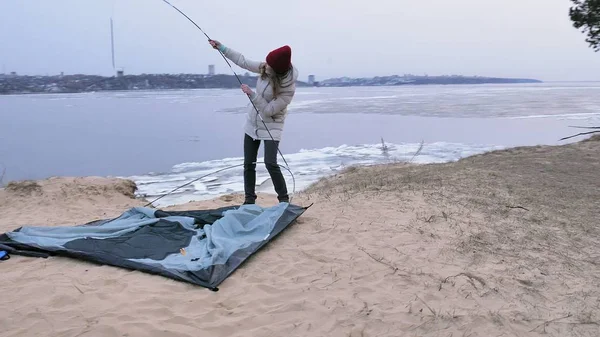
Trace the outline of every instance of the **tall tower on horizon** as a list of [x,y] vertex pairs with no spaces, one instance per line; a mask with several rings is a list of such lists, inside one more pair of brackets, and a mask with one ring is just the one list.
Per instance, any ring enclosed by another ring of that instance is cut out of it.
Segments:
[[208,75],[213,76],[211,75],[215,75],[215,66],[213,65],[209,65],[208,68]]
[[111,52],[112,60],[113,72],[115,69],[115,58],[114,41],[114,37],[113,20],[111,16],[110,21],[111,40]]

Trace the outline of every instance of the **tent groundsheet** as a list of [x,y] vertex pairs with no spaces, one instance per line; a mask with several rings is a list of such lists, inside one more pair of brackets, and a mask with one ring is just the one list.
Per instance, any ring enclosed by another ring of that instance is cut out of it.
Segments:
[[286,203],[280,203],[276,206],[265,208],[255,205],[244,205],[205,210],[175,211],[165,211],[141,207],[131,208],[116,218],[99,220],[76,226],[48,227],[21,227],[13,231],[0,235],[0,250],[5,250],[14,255],[47,257],[54,255],[65,256],[155,274],[205,287],[214,290],[248,258],[294,222],[308,208]]

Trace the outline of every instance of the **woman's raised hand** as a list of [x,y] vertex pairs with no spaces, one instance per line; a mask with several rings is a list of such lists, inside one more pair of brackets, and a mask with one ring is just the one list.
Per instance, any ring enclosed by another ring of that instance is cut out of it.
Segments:
[[221,44],[219,41],[214,40],[209,40],[209,42],[214,49],[220,49],[218,48],[222,45]]

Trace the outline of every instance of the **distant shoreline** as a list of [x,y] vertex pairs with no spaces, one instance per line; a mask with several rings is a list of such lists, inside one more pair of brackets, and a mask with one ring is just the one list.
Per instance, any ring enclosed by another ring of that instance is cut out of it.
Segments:
[[[0,75],[0,95],[79,93],[106,91],[170,90],[201,89],[230,89],[239,88],[239,80],[232,75],[172,74],[147,74],[114,76],[110,77],[93,75],[37,76]],[[327,79],[320,82],[309,83],[297,80],[297,87],[353,87],[366,86],[370,87],[381,86],[430,85],[489,84],[505,84],[544,83],[537,79],[481,77],[477,76],[419,76],[407,75],[403,76],[393,75],[389,76],[366,78],[353,78],[347,77]],[[257,77],[246,74],[238,77],[242,83],[254,87]]]

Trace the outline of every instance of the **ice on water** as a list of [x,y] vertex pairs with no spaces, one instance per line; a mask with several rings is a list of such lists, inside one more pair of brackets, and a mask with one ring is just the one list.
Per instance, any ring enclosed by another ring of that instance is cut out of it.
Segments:
[[[316,149],[307,149],[296,153],[284,154],[294,175],[296,193],[319,179],[336,173],[348,166],[358,165],[362,166],[395,162],[434,163],[455,161],[468,156],[503,148],[498,146],[438,142],[434,143],[424,143],[420,152],[415,156],[421,145],[420,143],[393,144],[385,143],[385,151],[382,144],[346,145]],[[154,199],[198,178],[202,178],[157,201],[155,206],[165,206],[213,198],[223,194],[243,192],[243,158],[224,158],[226,159],[194,163],[182,163],[173,167],[171,171],[160,174],[145,175],[129,177],[137,183],[139,188],[138,193],[150,200]],[[257,191],[274,193],[268,173],[263,164],[257,164]],[[284,168],[283,173],[291,192],[294,188],[291,174]],[[258,158],[261,163],[264,158]]]

